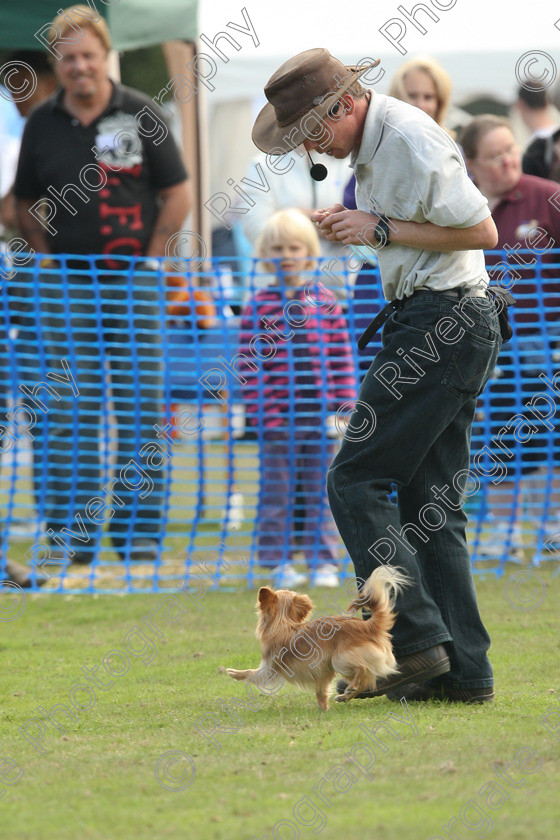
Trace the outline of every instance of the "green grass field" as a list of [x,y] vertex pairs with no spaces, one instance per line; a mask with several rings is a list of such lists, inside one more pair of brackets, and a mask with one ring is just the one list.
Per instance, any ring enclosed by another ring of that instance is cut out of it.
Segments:
[[[332,840],[354,833],[376,840],[491,837],[497,840],[557,840],[560,836],[559,774],[560,714],[558,595],[560,579],[545,569],[546,597],[532,612],[514,609],[504,595],[505,578],[476,579],[482,613],[491,634],[497,693],[495,704],[473,707],[433,703],[402,707],[384,698],[333,705],[327,714],[317,711],[314,694],[287,686],[270,696],[255,689],[249,704],[246,687],[227,678],[221,666],[252,667],[259,662],[254,613],[255,591],[207,592],[197,604],[156,596],[115,596],[30,595],[19,618],[3,622],[1,656],[0,831],[5,840],[149,840],[156,838],[211,840],[320,837]],[[343,593],[311,592],[318,611],[328,612],[327,599]],[[373,742],[365,732],[380,723],[391,724],[394,738],[381,728]],[[549,729],[559,723],[555,738],[539,720],[552,706],[559,714],[548,718]],[[0,618],[7,618],[10,596],[2,595]],[[70,721],[61,703],[76,717]]]

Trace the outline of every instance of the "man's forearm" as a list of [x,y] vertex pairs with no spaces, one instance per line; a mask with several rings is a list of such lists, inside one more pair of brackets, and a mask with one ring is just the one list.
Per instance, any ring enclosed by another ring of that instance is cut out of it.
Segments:
[[391,220],[390,227],[390,242],[421,249],[443,252],[462,250],[493,248],[497,242],[497,235],[494,236],[495,226],[490,216],[488,219],[476,225],[466,228],[459,228],[441,227],[429,222],[424,223],[396,220]]
[[15,212],[17,225],[19,232],[28,245],[30,250],[39,253],[50,253],[50,247],[47,240],[44,227],[40,223],[35,217],[31,215],[30,208],[37,202],[23,199],[15,198]]
[[[474,226],[462,228],[441,227],[430,222],[422,223],[389,219],[389,241],[408,247],[444,252],[462,250],[495,248],[498,240],[495,224],[490,216]],[[316,215],[315,219],[322,233],[331,241],[338,241],[346,245],[372,245],[379,248],[374,232],[380,217],[360,210],[345,210],[322,216]]]
[[152,256],[159,257],[167,254],[167,242],[174,234],[181,230],[181,226],[192,207],[192,200],[190,188],[187,181],[161,191],[160,196],[162,203],[145,256]]

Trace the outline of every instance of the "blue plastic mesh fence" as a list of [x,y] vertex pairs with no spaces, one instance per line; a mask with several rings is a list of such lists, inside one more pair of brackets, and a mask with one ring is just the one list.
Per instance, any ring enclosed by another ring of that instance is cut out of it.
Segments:
[[[168,592],[190,581],[195,588],[252,586],[270,579],[270,567],[288,561],[313,572],[319,564],[336,561],[345,577],[355,574],[331,520],[325,489],[326,472],[338,445],[342,424],[336,408],[349,399],[380,345],[380,332],[362,354],[356,348],[357,337],[384,303],[377,268],[365,266],[358,277],[323,265],[298,300],[249,260],[239,264],[222,257],[193,274],[171,275],[140,270],[132,259],[121,258],[121,270],[105,269],[103,259],[60,256],[56,267],[41,268],[38,258],[16,267],[1,261],[0,368],[3,386],[0,398],[2,541],[0,580],[8,559],[22,560],[50,577],[42,591],[87,592]],[[545,265],[534,252],[526,252],[531,268],[493,276],[511,287],[518,303],[510,311],[515,335],[501,354],[495,376],[480,399],[473,428],[471,469],[460,479],[470,520],[468,535],[475,569],[502,572],[506,562],[535,563],[557,559],[560,545],[558,403],[560,392],[560,315],[559,252],[548,252]],[[504,255],[492,254],[492,265]]]

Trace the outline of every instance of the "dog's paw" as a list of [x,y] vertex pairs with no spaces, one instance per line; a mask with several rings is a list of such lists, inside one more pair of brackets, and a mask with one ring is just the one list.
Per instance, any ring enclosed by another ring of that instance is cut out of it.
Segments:
[[226,671],[227,675],[232,678],[238,680],[242,680],[243,678],[243,672],[240,671],[235,669],[229,668],[227,668]]
[[352,700],[356,697],[356,691],[354,690],[349,691],[348,688],[341,694],[337,695],[335,699],[339,702],[348,702]]

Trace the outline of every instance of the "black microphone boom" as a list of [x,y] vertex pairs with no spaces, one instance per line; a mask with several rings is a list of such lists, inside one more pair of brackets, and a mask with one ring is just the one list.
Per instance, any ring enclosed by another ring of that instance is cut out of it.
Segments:
[[313,163],[312,159],[309,152],[307,152],[309,159],[311,163],[310,174],[312,179],[316,181],[322,181],[326,178],[328,174],[328,170],[323,164],[319,164]]

